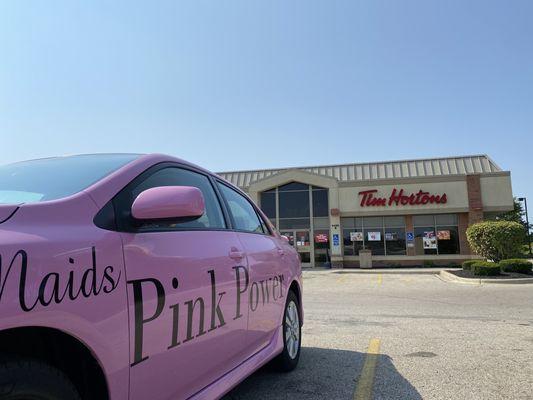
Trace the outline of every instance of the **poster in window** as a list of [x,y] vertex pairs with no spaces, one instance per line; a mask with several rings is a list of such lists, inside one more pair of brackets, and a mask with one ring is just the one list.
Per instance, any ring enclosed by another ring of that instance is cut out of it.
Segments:
[[315,243],[328,243],[328,235],[323,233],[320,233],[315,235]]
[[425,231],[424,234],[423,241],[423,245],[424,249],[437,249],[437,239],[434,231]]
[[381,241],[381,232],[368,232],[368,241]]
[[353,242],[362,242],[363,240],[363,232],[350,232],[350,240]]
[[385,240],[388,241],[397,241],[398,239],[398,234],[395,232],[386,232],[385,235]]
[[437,236],[438,240],[449,240],[451,239],[451,235],[449,230],[441,230],[437,231]]

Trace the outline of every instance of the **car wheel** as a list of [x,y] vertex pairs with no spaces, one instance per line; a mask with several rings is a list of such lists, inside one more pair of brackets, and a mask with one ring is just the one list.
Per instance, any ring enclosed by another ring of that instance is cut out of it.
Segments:
[[40,361],[29,359],[5,359],[0,361],[0,400],[80,400],[80,397],[75,387],[63,372],[47,364]]
[[298,299],[294,292],[290,291],[288,294],[283,319],[283,341],[284,345],[283,352],[278,357],[276,361],[279,369],[286,372],[293,370],[297,365],[299,360],[301,347],[301,334],[300,311]]

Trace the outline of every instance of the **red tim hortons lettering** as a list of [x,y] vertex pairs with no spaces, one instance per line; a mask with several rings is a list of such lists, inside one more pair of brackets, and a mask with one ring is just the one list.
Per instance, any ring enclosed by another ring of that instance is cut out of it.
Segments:
[[382,197],[378,197],[375,195],[378,191],[377,189],[362,191],[358,193],[361,198],[360,203],[361,207],[392,206],[420,205],[435,204],[447,204],[447,194],[445,193],[439,195],[420,190],[416,193],[406,193],[404,189],[393,188],[392,192],[388,199]]

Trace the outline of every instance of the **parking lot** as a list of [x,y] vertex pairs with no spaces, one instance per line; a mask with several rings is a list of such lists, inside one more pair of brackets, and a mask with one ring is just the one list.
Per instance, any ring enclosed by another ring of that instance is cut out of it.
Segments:
[[465,285],[444,282],[429,271],[334,270],[334,271],[304,271],[304,299],[305,319],[301,359],[297,370],[288,374],[280,374],[267,367],[254,374],[226,396],[225,400],[270,399],[533,399],[533,285],[494,284],[490,285]]

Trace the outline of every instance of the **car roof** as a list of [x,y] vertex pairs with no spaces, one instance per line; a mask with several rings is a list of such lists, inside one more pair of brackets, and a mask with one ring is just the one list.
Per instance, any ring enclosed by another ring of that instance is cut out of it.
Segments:
[[[212,172],[195,164],[179,158],[163,154],[139,154],[139,157],[131,161],[120,168],[84,190],[84,192],[89,194],[98,205],[102,206],[131,181],[151,166],[158,164],[167,162],[176,163],[191,167],[209,175],[214,176],[216,175]],[[110,153],[102,153],[103,156]]]

